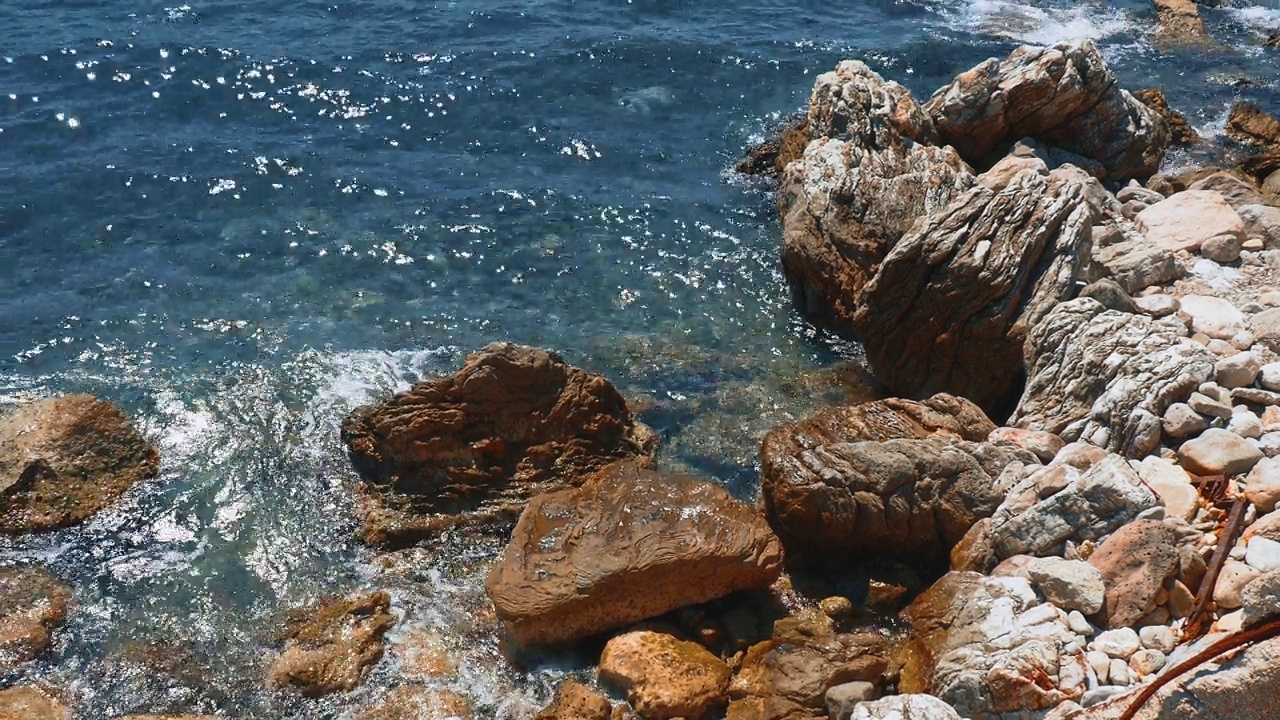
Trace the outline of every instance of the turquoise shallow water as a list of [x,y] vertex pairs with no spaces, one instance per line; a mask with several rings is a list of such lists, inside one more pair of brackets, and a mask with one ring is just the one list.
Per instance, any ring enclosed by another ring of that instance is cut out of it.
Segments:
[[1219,49],[1175,51],[1153,49],[1147,3],[876,0],[834,10],[829,3],[523,2],[123,2],[14,0],[0,9],[0,405],[63,390],[92,391],[124,405],[162,448],[163,475],[81,529],[0,542],[0,564],[39,560],[76,586],[78,602],[51,658],[1,682],[43,678],[67,688],[84,719],[138,711],[223,711],[234,717],[338,717],[394,681],[396,660],[382,663],[366,691],[330,701],[294,701],[260,692],[258,680],[280,609],[361,586],[391,586],[406,628],[438,634],[460,659],[461,671],[442,682],[470,696],[483,717],[525,717],[544,700],[556,677],[582,659],[558,657],[525,669],[503,661],[492,633],[473,629],[492,541],[458,536],[386,568],[354,543],[347,487],[353,477],[337,441],[337,424],[350,407],[459,364],[467,351],[499,338],[544,345],[620,384],[664,438],[663,463],[704,473],[748,498],[756,491],[755,452],[761,430],[840,395],[825,373],[835,362],[857,358],[857,348],[831,340],[795,314],[775,259],[779,234],[767,190],[728,172],[737,156],[773,122],[805,105],[813,76],[847,57],[857,57],[923,95],[955,73],[1017,44],[1093,36],[1128,87],[1163,83],[1173,105],[1211,135],[1238,94],[1277,108],[1277,57],[1250,44],[1280,21],[1280,7],[1265,1],[1207,13]]

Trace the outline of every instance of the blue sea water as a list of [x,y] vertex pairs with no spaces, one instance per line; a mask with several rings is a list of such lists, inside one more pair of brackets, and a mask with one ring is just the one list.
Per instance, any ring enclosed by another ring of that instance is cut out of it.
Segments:
[[8,0],[0,5],[0,407],[56,392],[89,391],[122,404],[161,447],[163,474],[82,528],[0,542],[0,565],[40,561],[76,587],[77,603],[51,657],[0,680],[0,685],[36,680],[61,688],[83,719],[137,712],[216,711],[233,718],[342,717],[406,677],[401,654],[391,652],[362,691],[322,701],[292,699],[260,689],[281,610],[361,587],[390,587],[401,623],[392,640],[440,644],[458,660],[457,673],[418,680],[462,692],[482,717],[529,717],[580,659],[561,657],[519,668],[505,660],[486,614],[481,580],[497,544],[467,536],[381,560],[355,544],[348,489],[353,477],[337,438],[337,424],[352,407],[460,364],[466,353],[496,339],[543,345],[616,381],[664,438],[663,463],[702,473],[748,498],[756,491],[755,452],[763,430],[846,393],[830,369],[858,358],[858,348],[828,337],[795,313],[776,259],[780,233],[767,187],[732,174],[735,159],[781,117],[804,107],[814,76],[846,58],[860,58],[923,97],[957,72],[1023,43],[1093,38],[1129,88],[1163,84],[1172,105],[1211,138],[1240,94],[1280,111],[1278,55],[1256,46],[1280,21],[1280,6],[1269,0],[1204,11],[1218,47],[1183,50],[1152,47],[1152,10],[1145,1],[1016,3],[1003,0],[872,0],[856,3],[783,2],[294,0]]

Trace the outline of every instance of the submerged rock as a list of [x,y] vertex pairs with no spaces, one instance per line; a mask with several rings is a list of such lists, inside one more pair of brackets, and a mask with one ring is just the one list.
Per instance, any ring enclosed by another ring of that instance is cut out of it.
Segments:
[[1019,448],[982,442],[996,428],[971,402],[953,396],[939,395],[922,402],[893,399],[822,411],[800,423],[775,429],[764,439],[761,452],[763,502],[770,521],[795,562],[845,564],[867,556],[905,557],[915,561],[942,560],[973,523],[990,514],[1014,478],[1003,473],[1012,464],[1037,464],[1036,456]]
[[767,587],[779,576],[782,566],[782,545],[756,509],[735,500],[721,487],[693,478],[655,473],[624,463],[604,469],[580,487],[543,494],[533,499],[521,516],[510,541],[488,577],[486,587],[499,615],[515,638],[524,645],[571,641],[649,618],[681,607],[712,600],[742,589]]
[[735,167],[737,172],[752,175],[763,175],[777,179],[791,162],[801,157],[810,139],[807,115],[801,115],[789,119],[764,141],[749,148],[746,155]]
[[0,419],[0,534],[50,530],[80,523],[109,505],[136,483],[156,477],[160,461],[155,447],[145,439],[115,405],[84,394],[50,398],[26,404]]
[[925,106],[942,141],[961,150],[967,160],[978,165],[1004,145],[1025,137],[1095,160],[1105,168],[1108,180],[1119,182],[1132,178],[1144,179],[1156,172],[1170,140],[1170,129],[1164,118],[1122,88],[1091,41],[1046,47],[1022,46],[1003,61],[991,59],[957,76],[951,84],[938,90]]
[[565,681],[558,690],[555,701],[535,715],[534,720],[610,720],[613,708],[608,699],[577,681],[571,679]]
[[357,711],[354,716],[354,720],[419,720],[423,718],[437,718],[453,720],[471,720],[473,715],[470,705],[466,698],[449,690],[410,685],[403,685],[390,691],[377,702]]
[[1091,298],[1082,298],[1061,304],[1030,331],[1025,351],[1026,387],[1009,425],[1055,433],[1070,442],[1080,440],[1131,457],[1143,457],[1159,443],[1164,413],[1174,402],[1183,402],[1204,382],[1213,376],[1216,358],[1202,346],[1186,337],[1186,327],[1172,318],[1160,319],[1108,310]]
[[631,705],[642,717],[651,720],[667,720],[674,717],[697,720],[727,704],[726,693],[730,678],[730,670],[721,660],[696,643],[681,640],[665,633],[641,630],[613,637],[606,645],[599,661],[599,674],[602,681],[622,689]]
[[271,686],[288,688],[310,697],[353,690],[362,682],[368,671],[383,655],[383,637],[396,620],[390,613],[390,598],[386,592],[379,591],[346,599],[325,598],[316,606],[290,612],[287,620],[284,651],[270,668],[268,679]]
[[41,656],[51,647],[51,632],[64,621],[67,613],[67,604],[72,595],[72,590],[46,571],[32,567],[0,569],[0,673],[10,672],[16,665]]
[[779,184],[779,210],[783,225],[782,264],[802,310],[833,325],[838,330],[849,331],[861,291],[883,257],[918,217],[944,207],[955,195],[973,185],[972,173],[953,148],[932,146],[937,137],[931,120],[902,85],[884,80],[862,62],[846,61],[816,79],[809,107],[808,124],[812,140],[800,159],[788,165]]
[[588,474],[618,459],[651,457],[655,441],[651,432],[635,420],[618,391],[604,378],[567,365],[558,355],[534,348],[498,342],[473,355],[456,375],[423,382],[379,405],[359,407],[343,423],[342,436],[354,464],[367,483],[360,499],[365,540],[378,545],[403,546],[460,523],[500,524],[513,522],[532,495],[578,485]]
[[0,691],[0,720],[70,720],[72,714],[57,699],[43,689],[32,686],[19,685]]
[[991,413],[1009,399],[1022,372],[1023,341],[1028,331],[1058,303],[1071,297],[1091,252],[1091,215],[1086,198],[1093,180],[1075,167],[1051,170],[1037,157],[1008,156],[980,178],[978,184],[941,210],[927,216],[896,244],[865,291],[854,320],[874,371],[894,394],[917,398],[944,391],[967,397]]
[[1157,44],[1164,46],[1195,45],[1205,45],[1211,43],[1199,14],[1196,3],[1191,0],[1155,0],[1158,26],[1155,38]]

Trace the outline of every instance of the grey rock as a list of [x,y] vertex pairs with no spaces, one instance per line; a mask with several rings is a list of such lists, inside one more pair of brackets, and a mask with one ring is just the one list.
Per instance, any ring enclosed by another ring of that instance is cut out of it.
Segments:
[[1186,404],[1194,411],[1205,416],[1227,420],[1231,418],[1233,410],[1231,404],[1210,396],[1201,392],[1194,392],[1187,398]]
[[1101,572],[1085,561],[1051,558],[1039,558],[1028,567],[1028,573],[1031,580],[1054,605],[1068,611],[1075,610],[1090,616],[1102,608],[1106,590]]
[[1213,374],[1214,358],[1204,347],[1187,339],[1185,327],[1171,319],[1155,320],[1150,317],[1107,310],[1093,299],[1083,298],[1060,304],[1029,333],[1025,349],[1026,387],[1009,425],[1052,432],[1069,442],[1084,440],[1106,449],[1133,457],[1145,456],[1158,444],[1162,417],[1171,404],[1185,400],[1192,391]]
[[1227,233],[1216,235],[1204,241],[1200,248],[1201,256],[1222,264],[1228,264],[1237,261],[1240,257],[1244,240],[1240,235]]
[[1280,308],[1271,308],[1254,315],[1249,319],[1249,329],[1254,333],[1256,340],[1274,352],[1280,353]]
[[1175,314],[1178,310],[1179,306],[1177,299],[1170,295],[1161,293],[1136,298],[1135,303],[1143,314],[1156,318],[1164,317]]
[[1205,418],[1185,403],[1173,403],[1166,411],[1162,420],[1162,428],[1167,436],[1177,439],[1184,438],[1198,434],[1209,427]]
[[1257,577],[1245,584],[1240,594],[1241,604],[1243,611],[1242,626],[1248,628],[1280,615],[1280,570],[1273,570]]
[[1263,197],[1255,186],[1228,172],[1216,172],[1192,183],[1187,189],[1193,191],[1211,191],[1219,193],[1231,206],[1239,211],[1242,207],[1264,203]]
[[878,699],[879,691],[873,683],[861,681],[856,681],[833,686],[827,690],[825,697],[825,704],[829,719],[834,720],[849,720],[858,704]]
[[1263,389],[1275,392],[1280,392],[1280,362],[1266,364],[1260,368],[1260,384]]
[[1260,372],[1263,364],[1256,353],[1244,351],[1218,361],[1215,367],[1215,379],[1218,385],[1225,388],[1233,388],[1244,387],[1252,385]]
[[1184,272],[1169,249],[1142,241],[1125,240],[1104,246],[1094,240],[1093,259],[1099,275],[1113,279],[1132,295],[1145,287],[1164,285],[1180,277]]
[[1246,232],[1251,236],[1260,237],[1268,247],[1275,247],[1280,244],[1280,207],[1261,204],[1250,204],[1236,208],[1245,224]]
[[1165,199],[1163,195],[1156,191],[1147,189],[1132,183],[1116,192],[1116,197],[1119,202],[1124,203],[1134,199],[1141,201],[1147,205],[1151,205],[1159,202]]
[[873,701],[860,703],[854,707],[848,720],[962,720],[961,716],[950,705],[935,697],[923,694],[896,695]]

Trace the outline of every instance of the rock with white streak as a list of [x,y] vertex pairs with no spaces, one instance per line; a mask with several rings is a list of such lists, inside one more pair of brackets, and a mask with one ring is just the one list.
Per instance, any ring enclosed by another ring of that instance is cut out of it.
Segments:
[[1183,401],[1214,372],[1214,358],[1203,346],[1188,339],[1184,325],[1170,318],[1160,319],[1108,310],[1091,298],[1081,298],[1060,304],[1029,333],[1025,347],[1026,387],[1009,425],[1052,432],[1069,442],[1080,440],[1132,457],[1146,456],[1159,442],[1162,429],[1161,418],[1172,403]]
[[873,701],[858,703],[854,708],[848,720],[963,720],[954,708],[937,698],[926,694],[905,694],[892,696]]
[[1188,318],[1193,331],[1203,333],[1209,337],[1227,340],[1246,329],[1246,319],[1242,312],[1226,300],[1212,296],[1188,295],[1180,299],[1180,315]]
[[1171,251],[1199,251],[1206,241],[1219,235],[1231,235],[1243,241],[1245,237],[1243,220],[1234,208],[1217,192],[1188,190],[1174,195],[1138,213],[1135,219],[1136,226],[1150,242]]

